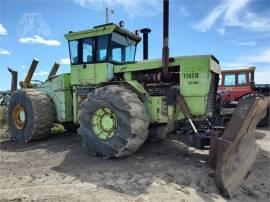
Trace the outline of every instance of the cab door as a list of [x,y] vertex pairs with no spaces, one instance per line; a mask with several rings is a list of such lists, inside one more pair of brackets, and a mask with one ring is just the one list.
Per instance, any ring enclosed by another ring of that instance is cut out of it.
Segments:
[[74,40],[69,42],[70,53],[71,63],[71,84],[74,84],[73,85],[94,83],[95,78],[94,63],[94,46],[94,42],[93,38],[82,38],[84,39]]

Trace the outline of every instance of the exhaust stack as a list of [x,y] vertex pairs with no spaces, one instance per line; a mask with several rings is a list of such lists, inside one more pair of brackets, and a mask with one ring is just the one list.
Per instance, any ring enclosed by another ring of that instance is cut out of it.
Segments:
[[148,36],[151,31],[152,30],[148,28],[144,28],[139,31],[143,34],[143,60],[148,60],[148,52],[149,54],[148,49]]
[[13,70],[9,67],[7,67],[9,72],[10,72],[12,76],[11,87],[11,94],[15,91],[17,90],[17,84],[18,76],[18,72]]
[[170,78],[170,74],[168,69],[169,67],[169,0],[163,0],[163,45],[162,56],[163,72],[163,76],[165,79],[169,79]]
[[28,88],[26,87],[30,87],[31,80],[35,71],[39,61],[37,59],[33,59],[32,63],[26,76],[24,81],[23,82],[23,87]]
[[61,65],[55,62],[51,69],[51,70],[48,76],[47,80],[51,79],[54,75],[55,76],[60,66]]

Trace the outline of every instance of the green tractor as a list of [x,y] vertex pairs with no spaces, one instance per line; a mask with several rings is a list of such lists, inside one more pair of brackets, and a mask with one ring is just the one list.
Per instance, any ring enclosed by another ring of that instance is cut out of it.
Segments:
[[[259,150],[254,141],[254,132],[256,124],[262,117],[266,108],[270,101],[263,98],[246,100],[236,111],[232,119],[232,123],[224,131],[219,127],[218,131],[212,121],[215,113],[215,101],[219,78],[221,72],[219,62],[214,56],[208,55],[177,57],[169,57],[168,38],[169,1],[164,0],[163,24],[164,23],[162,59],[154,60],[148,60],[148,34],[151,29],[142,29],[144,41],[144,60],[139,62],[135,61],[136,48],[141,39],[138,32],[134,33],[127,30],[123,27],[123,22],[119,25],[113,24],[106,24],[82,31],[76,32],[71,31],[65,35],[69,46],[71,66],[71,72],[59,75],[55,75],[60,64],[55,63],[46,81],[42,83],[32,83],[31,79],[39,61],[34,60],[24,81],[20,82],[22,88],[18,90],[14,89],[11,98],[8,110],[9,128],[12,140],[26,143],[48,137],[55,122],[63,124],[67,129],[78,126],[78,133],[82,138],[82,146],[92,155],[99,156],[106,159],[115,157],[120,158],[130,156],[140,149],[147,138],[154,140],[166,138],[166,134],[180,129],[191,130],[188,136],[191,144],[196,147],[202,149],[211,144],[210,151],[211,162],[216,166],[216,180],[218,188],[226,195],[232,196],[236,187],[248,172]],[[248,150],[247,154],[243,154],[242,149]]]

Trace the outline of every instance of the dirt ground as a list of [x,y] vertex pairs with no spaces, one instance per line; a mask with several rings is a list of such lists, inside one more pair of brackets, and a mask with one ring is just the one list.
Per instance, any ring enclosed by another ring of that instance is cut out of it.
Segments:
[[[194,201],[228,201],[221,196],[215,186],[214,180],[211,176],[212,171],[207,164],[207,151],[200,151],[187,146],[177,140],[177,135],[173,134],[166,141],[159,143],[146,143],[136,155],[123,159],[105,160],[87,155],[81,146],[79,136],[71,133],[63,133],[38,142],[27,144],[19,144],[3,138],[0,141],[0,201],[118,201],[134,201],[138,202],[147,201],[177,201],[181,202]],[[260,201],[270,201],[270,130],[258,130],[256,134],[257,140],[261,148],[259,154],[250,174],[241,187],[238,196],[230,201],[243,201],[247,202]],[[2,128],[1,133],[7,133]]]

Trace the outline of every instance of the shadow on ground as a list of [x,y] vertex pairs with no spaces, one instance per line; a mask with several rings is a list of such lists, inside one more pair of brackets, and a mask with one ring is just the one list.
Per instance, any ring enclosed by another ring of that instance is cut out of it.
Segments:
[[[0,143],[0,150],[10,152],[22,152],[33,151],[42,149],[46,150],[48,154],[48,158],[54,158],[57,153],[64,152],[64,160],[59,164],[51,163],[51,169],[64,175],[71,176],[82,182],[86,182],[94,184],[100,187],[112,190],[116,192],[123,193],[134,196],[144,193],[148,193],[153,189],[169,184],[173,188],[186,194],[190,194],[187,188],[192,188],[206,201],[214,201],[217,197],[218,191],[215,186],[214,179],[211,174],[213,174],[213,170],[208,167],[207,163],[208,151],[199,152],[198,150],[191,149],[179,141],[175,135],[171,135],[167,141],[156,143],[146,142],[139,152],[133,156],[123,159],[117,159],[105,160],[97,157],[93,157],[86,154],[80,143],[79,135],[67,133],[56,135],[45,140],[27,144],[19,144],[8,140]],[[248,184],[240,191],[245,193],[253,199],[259,198],[258,194],[256,194],[256,190],[263,188],[267,190],[266,184],[259,183],[257,187],[249,187]],[[269,164],[269,152],[261,150],[254,167],[259,165],[266,169]],[[264,178],[255,172],[251,178]],[[258,133],[257,138],[263,138],[264,133]],[[269,195],[269,190],[264,193]]]

